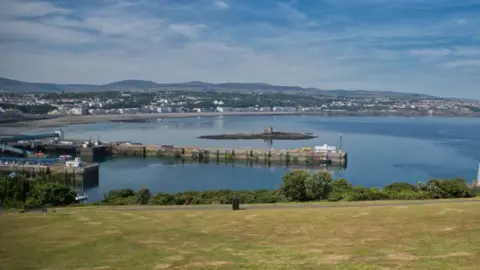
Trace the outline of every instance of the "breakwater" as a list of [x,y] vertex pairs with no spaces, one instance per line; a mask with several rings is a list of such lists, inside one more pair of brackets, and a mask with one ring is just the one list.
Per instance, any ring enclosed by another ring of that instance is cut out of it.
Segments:
[[255,139],[272,140],[300,140],[311,139],[316,138],[316,136],[309,134],[298,133],[276,132],[270,133],[239,133],[231,134],[209,135],[204,135],[197,137],[201,139],[224,140],[251,140]]
[[64,181],[81,182],[85,180],[88,183],[93,183],[90,185],[98,185],[99,177],[99,165],[95,163],[86,164],[81,167],[69,167],[64,164],[60,163],[51,164],[47,165],[31,164],[24,164],[17,163],[13,164],[0,164],[0,173],[5,174],[16,173],[30,177],[33,179],[40,176],[50,176],[56,179],[60,179]]
[[209,148],[187,147],[164,146],[150,145],[122,145],[111,144],[106,146],[109,150],[105,151],[109,153],[114,157],[128,156],[151,157],[172,157],[180,159],[194,160],[199,162],[209,160],[232,161],[249,161],[257,163],[294,164],[302,165],[321,164],[330,164],[340,166],[346,166],[347,162],[347,153],[341,150],[316,152],[314,151],[306,151],[303,149],[268,149],[246,148]]

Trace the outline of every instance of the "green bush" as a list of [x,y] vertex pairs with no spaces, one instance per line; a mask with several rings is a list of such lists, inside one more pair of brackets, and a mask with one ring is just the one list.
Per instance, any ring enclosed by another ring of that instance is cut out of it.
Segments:
[[143,189],[139,190],[135,193],[136,201],[137,204],[144,204],[142,205],[148,204],[151,198],[151,194],[149,190],[150,189]]
[[412,191],[404,190],[402,191],[389,193],[389,198],[392,200],[421,200],[432,199],[432,196],[428,193],[423,192],[419,191]]
[[164,193],[158,193],[152,198],[151,203],[157,205],[170,205],[174,204],[174,196]]
[[385,191],[390,192],[394,192],[411,191],[416,191],[418,190],[417,187],[411,184],[402,182],[395,182],[393,183],[385,186],[384,189]]
[[389,199],[389,195],[385,192],[376,188],[370,188],[356,187],[351,191],[349,192],[346,198],[347,201],[358,201],[377,200],[385,200]]
[[283,177],[282,185],[280,189],[283,195],[290,201],[307,201],[308,199],[306,192],[305,183],[306,180],[309,176],[308,172],[304,171],[292,171],[286,173]]
[[103,205],[133,205],[137,204],[137,198],[134,196],[131,196],[127,197],[114,197],[107,199],[109,200],[104,200],[100,203],[98,204]]
[[459,198],[474,197],[475,195],[472,189],[468,187],[464,179],[457,178],[452,180],[444,180],[432,179],[423,187],[424,191],[430,194],[432,198],[436,199],[449,198]]
[[331,187],[332,185],[331,191],[328,196],[328,201],[339,201],[347,199],[348,193],[352,191],[353,187],[347,180],[342,178],[343,179],[337,179],[332,182]]
[[480,187],[478,186],[474,186],[476,187],[473,187],[471,191],[474,196],[480,196]]
[[34,186],[29,195],[27,199],[25,204],[28,206],[38,206],[43,205],[60,206],[64,206],[69,205],[75,202],[76,194],[68,187],[55,183],[42,183]]
[[329,172],[320,171],[310,176],[305,180],[305,187],[307,198],[310,200],[323,200],[327,198],[332,188],[332,183],[333,179]]
[[136,195],[133,189],[120,189],[118,190],[113,190],[108,193],[106,197],[109,198],[124,198]]

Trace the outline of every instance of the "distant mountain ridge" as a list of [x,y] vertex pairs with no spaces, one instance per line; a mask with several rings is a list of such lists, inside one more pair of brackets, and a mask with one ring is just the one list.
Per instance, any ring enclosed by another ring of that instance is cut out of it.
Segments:
[[348,90],[336,89],[338,90],[323,90],[315,88],[305,88],[297,86],[280,86],[263,83],[208,83],[199,81],[195,81],[182,83],[157,83],[152,81],[140,80],[123,80],[101,85],[85,84],[65,84],[43,83],[37,83],[27,82],[0,77],[0,92],[11,92],[15,93],[30,92],[95,92],[141,90],[164,91],[252,91],[256,90],[261,91],[284,92],[314,92],[318,94],[323,94],[328,96],[335,95],[358,97],[370,96],[375,97],[387,96],[388,97],[405,97],[422,98],[426,99],[435,97],[423,94],[405,93],[386,91]]

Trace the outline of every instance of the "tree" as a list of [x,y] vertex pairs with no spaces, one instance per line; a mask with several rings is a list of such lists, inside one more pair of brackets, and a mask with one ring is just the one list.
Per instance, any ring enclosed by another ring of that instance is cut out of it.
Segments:
[[285,174],[282,178],[283,182],[280,190],[285,197],[290,201],[306,201],[308,198],[306,194],[305,183],[306,180],[309,176],[308,172],[304,171],[292,171]]
[[459,198],[470,197],[474,196],[473,192],[468,188],[464,179],[459,178],[451,180],[442,180],[432,179],[426,184],[424,188],[425,192],[430,193],[433,198]]
[[9,176],[2,176],[0,179],[0,206],[7,207],[5,208],[12,207],[16,207],[22,205],[25,199],[26,194],[26,189],[29,183],[27,181],[23,176],[17,176],[13,177]]
[[75,201],[76,194],[68,187],[55,183],[37,183],[33,188],[30,193],[28,198],[26,204],[31,206],[46,205],[59,206],[63,206],[71,204]]
[[150,193],[149,189],[141,189],[136,192],[136,202],[137,204],[141,204],[143,205],[148,204],[149,201],[151,197],[151,193]]
[[327,198],[332,188],[333,179],[329,172],[319,171],[314,174],[309,176],[305,181],[305,188],[308,199],[313,200],[323,200]]

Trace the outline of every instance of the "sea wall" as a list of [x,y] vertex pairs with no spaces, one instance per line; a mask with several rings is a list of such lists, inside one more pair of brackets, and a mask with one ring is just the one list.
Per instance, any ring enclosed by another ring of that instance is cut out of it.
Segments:
[[166,146],[144,145],[118,145],[111,147],[112,156],[116,157],[127,156],[152,157],[172,157],[181,159],[196,160],[200,161],[205,160],[214,160],[231,161],[244,160],[262,163],[301,164],[307,165],[314,164],[331,164],[341,166],[345,166],[347,162],[347,153],[342,151],[318,152],[294,150],[262,149],[248,148],[203,148],[181,147]]

